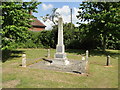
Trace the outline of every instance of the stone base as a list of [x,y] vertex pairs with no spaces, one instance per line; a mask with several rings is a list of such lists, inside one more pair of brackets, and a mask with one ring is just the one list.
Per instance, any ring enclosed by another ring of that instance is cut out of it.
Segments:
[[64,47],[65,49],[64,45],[57,45],[56,48],[56,52],[59,53],[64,53]]
[[56,53],[54,57],[56,59],[66,59],[66,53]]
[[66,57],[66,53],[56,53],[54,57],[54,60],[52,60],[53,63],[51,64],[58,65],[68,65],[69,63],[68,59]]
[[55,59],[53,60],[52,61],[52,65],[58,65],[56,66],[61,65],[69,65],[71,63],[66,59],[67,60],[63,59]]

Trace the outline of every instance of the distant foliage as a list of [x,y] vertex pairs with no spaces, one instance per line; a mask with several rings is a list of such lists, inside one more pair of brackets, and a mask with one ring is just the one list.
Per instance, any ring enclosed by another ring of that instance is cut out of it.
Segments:
[[33,18],[33,16],[29,14],[29,11],[32,10],[34,12],[38,12],[34,9],[38,8],[36,6],[41,3],[35,2],[2,2],[2,5],[0,6],[2,9],[2,38],[3,36],[2,41],[2,50],[16,48],[20,42],[26,42],[28,36],[29,36],[27,32],[29,30],[27,29],[31,27],[31,25],[29,23],[33,21],[29,18]]
[[101,44],[100,47],[104,52],[106,48],[116,49],[117,48],[118,50],[119,46],[118,48],[119,45],[117,44],[120,44],[119,39],[120,41],[120,2],[84,2],[81,4],[80,5],[79,9],[81,9],[81,11],[77,12],[80,14],[76,17],[82,21],[86,21],[90,22],[88,24],[89,27],[87,31],[88,33],[86,37],[90,37],[88,36],[91,35],[91,39],[98,39],[98,42],[99,40]]
[[[67,23],[62,26],[64,26],[63,30],[64,28],[64,40],[65,48],[68,49],[89,49],[87,50],[94,49],[101,49],[102,46],[101,43],[100,37],[96,35],[93,35],[93,33],[89,31],[89,30],[91,26],[88,24],[80,24],[82,25],[78,28],[73,25],[72,27],[74,28],[70,29],[71,25],[71,23]],[[56,25],[52,27],[54,28],[53,29],[48,31],[48,30],[43,31],[39,32],[37,32],[29,31],[29,36],[26,42],[24,43],[19,43],[19,48],[56,48],[58,35],[58,26]],[[116,42],[116,40],[117,39],[113,39],[115,40],[114,42],[112,38],[111,40],[107,41],[109,42],[107,45],[107,49],[120,49],[119,46],[119,44],[120,42]]]
[[[120,2],[113,3],[107,2],[83,2],[80,6],[79,8],[82,12],[79,11],[78,14],[77,18],[83,21],[87,21],[90,23],[86,24],[83,24],[79,22],[78,21],[79,27],[75,27],[73,23],[72,25],[72,30],[71,27],[71,23],[67,23],[63,24],[64,34],[64,40],[65,48],[70,49],[102,49],[103,51],[106,49],[120,49]],[[58,27],[55,23],[52,30],[46,30],[38,32],[28,31],[28,30],[31,26],[28,24],[33,21],[31,21],[32,16],[29,14],[29,10],[31,10],[36,13],[36,6],[41,3],[33,2],[3,2],[1,8],[2,6],[2,21],[0,21],[0,25],[2,22],[2,46],[2,50],[14,48],[56,48],[58,35]]]

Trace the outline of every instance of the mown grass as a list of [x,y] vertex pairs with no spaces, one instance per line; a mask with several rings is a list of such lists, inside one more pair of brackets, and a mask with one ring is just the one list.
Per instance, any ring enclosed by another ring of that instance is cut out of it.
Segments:
[[[28,61],[29,59],[33,60],[37,58],[48,58],[46,57],[47,53],[47,49],[20,49],[16,50],[10,54],[9,58],[8,58],[4,61],[2,65],[3,69],[3,76],[2,78],[3,88],[118,88],[118,58],[120,54],[120,52],[117,51],[119,50],[106,50],[108,51],[104,54],[100,51],[94,50],[90,51],[89,60],[89,68],[87,74],[83,75],[75,74],[60,72],[53,71],[40,69],[36,69],[28,68],[29,67],[24,68],[20,66],[22,57],[21,57],[23,52],[24,53],[26,53]],[[69,59],[80,60],[81,60],[82,56],[86,55],[84,50],[75,50],[70,49],[72,50],[66,50],[67,55]],[[111,57],[111,63],[112,67],[104,67],[104,66],[106,62],[106,55],[108,55],[108,53]],[[53,58],[54,57],[55,49],[51,49],[51,58]],[[17,53],[17,52],[21,52],[21,53]]]

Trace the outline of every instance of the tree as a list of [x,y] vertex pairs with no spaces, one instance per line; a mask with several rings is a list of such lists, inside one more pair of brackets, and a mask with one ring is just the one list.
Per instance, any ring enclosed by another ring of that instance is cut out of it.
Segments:
[[3,49],[8,49],[17,47],[19,42],[24,42],[26,41],[29,34],[27,32],[28,28],[32,27],[31,26],[29,23],[33,21],[30,19],[34,17],[28,13],[30,12],[28,11],[32,10],[34,12],[38,12],[34,9],[38,8],[36,7],[39,3],[40,5],[40,2],[3,2],[1,8],[2,6],[2,19],[3,21],[2,28],[3,26],[2,31],[2,49],[5,50]]
[[88,23],[90,26],[90,28],[89,28],[91,35],[93,32],[93,36],[97,36],[95,37],[101,39],[102,45],[102,50],[105,51],[106,47],[107,44],[110,36],[115,37],[113,38],[118,38],[115,40],[119,40],[120,31],[119,26],[120,28],[120,2],[84,2],[81,4],[80,5],[79,9],[82,9],[82,12],[79,11],[78,13],[80,14],[76,17],[82,20],[80,21],[86,21],[90,22]]
[[53,8],[52,11],[52,13],[50,14],[45,14],[47,15],[43,17],[42,15],[41,18],[42,18],[44,22],[48,20],[48,19],[54,23],[55,26],[57,22],[55,19],[55,18],[59,18],[57,17],[61,15],[57,12],[56,13],[57,8]]

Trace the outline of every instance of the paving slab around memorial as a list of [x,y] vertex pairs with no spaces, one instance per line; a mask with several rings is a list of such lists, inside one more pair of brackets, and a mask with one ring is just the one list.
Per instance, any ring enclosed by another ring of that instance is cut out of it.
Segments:
[[88,61],[84,60],[70,60],[69,59],[70,63],[69,65],[55,65],[50,62],[49,61],[53,61],[49,59],[48,61],[45,60],[39,62],[28,66],[30,68],[40,69],[44,69],[58,71],[65,72],[76,73],[83,74],[81,73],[86,73],[86,70]]

